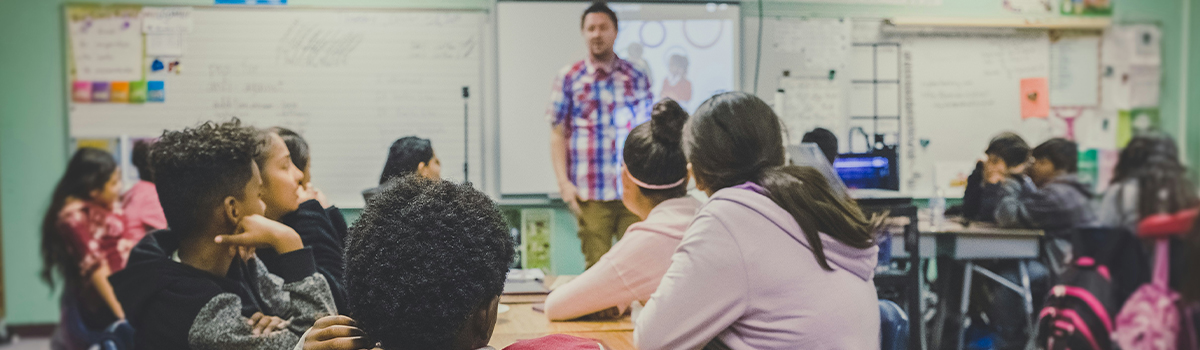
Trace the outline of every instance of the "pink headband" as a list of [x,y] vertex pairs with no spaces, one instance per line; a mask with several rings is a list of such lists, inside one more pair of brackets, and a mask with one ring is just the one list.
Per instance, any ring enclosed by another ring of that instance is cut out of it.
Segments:
[[[642,188],[653,190],[658,190],[669,189],[677,187],[683,184],[688,180],[687,176],[671,184],[661,185],[653,185],[647,184],[639,180],[630,173],[629,176],[630,180],[637,185]],[[624,167],[623,171],[628,172],[627,167]]]

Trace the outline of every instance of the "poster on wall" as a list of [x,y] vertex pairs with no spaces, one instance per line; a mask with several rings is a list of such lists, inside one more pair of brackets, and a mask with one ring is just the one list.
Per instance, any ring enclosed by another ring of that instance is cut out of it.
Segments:
[[140,8],[133,6],[99,6],[95,7],[68,7],[67,15],[71,57],[71,77],[79,81],[130,81],[139,80],[141,76],[142,35],[139,14]]
[[521,264],[524,269],[540,269],[544,271],[551,271],[551,222],[554,212],[550,209],[521,209],[521,245],[520,250]]

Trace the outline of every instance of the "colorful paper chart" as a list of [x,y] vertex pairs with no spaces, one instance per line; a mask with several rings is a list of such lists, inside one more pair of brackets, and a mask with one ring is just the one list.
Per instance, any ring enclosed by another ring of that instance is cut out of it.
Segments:
[[129,82],[125,82],[114,82],[110,83],[110,101],[114,103],[128,103],[130,95],[129,92],[130,85]]
[[85,81],[74,81],[72,85],[72,101],[79,103],[86,103],[91,102],[92,98],[92,86],[91,82]]
[[147,85],[146,102],[165,102],[165,98],[164,81],[148,81]]
[[146,102],[147,98],[147,81],[134,81],[129,83],[129,103],[142,103]]
[[92,102],[109,102],[111,97],[110,91],[110,87],[108,82],[92,82]]

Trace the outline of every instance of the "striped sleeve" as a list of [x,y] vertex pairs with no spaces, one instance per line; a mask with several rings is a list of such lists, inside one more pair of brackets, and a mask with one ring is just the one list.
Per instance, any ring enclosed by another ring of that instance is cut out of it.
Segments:
[[547,119],[552,125],[557,126],[563,123],[569,118],[572,107],[571,97],[567,91],[569,84],[567,78],[569,74],[569,70],[560,73],[554,80],[551,91],[550,104],[547,111]]

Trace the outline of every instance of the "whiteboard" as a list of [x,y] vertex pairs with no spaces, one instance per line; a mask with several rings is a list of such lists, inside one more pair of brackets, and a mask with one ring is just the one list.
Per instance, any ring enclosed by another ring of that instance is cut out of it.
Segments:
[[[484,12],[456,11],[445,12],[269,8],[199,7],[192,12],[192,30],[182,36],[184,45],[180,73],[145,73],[147,80],[164,81],[165,103],[77,103],[68,98],[70,133],[73,137],[158,136],[166,129],[175,130],[209,120],[224,121],[234,117],[259,127],[283,126],[301,133],[310,144],[313,181],[333,203],[343,207],[362,207],[361,190],[376,186],[391,142],[409,134],[431,139],[445,178],[462,182],[464,151],[464,112],[469,112],[471,180],[482,179],[480,136],[483,56],[480,41],[487,18]],[[469,87],[472,93],[465,111],[462,87]]]
[[[902,147],[908,146],[908,151],[901,149],[902,190],[917,196],[930,196],[934,191],[936,163],[971,162],[982,157],[983,151],[992,137],[1003,131],[1017,132],[1031,145],[1036,145],[1051,137],[1049,120],[1042,118],[1021,119],[1020,93],[1021,79],[1050,77],[1050,40],[1046,30],[989,35],[908,35],[900,38],[905,63],[901,69],[902,79],[907,90],[904,95],[904,113],[913,115],[911,132],[902,133]],[[922,146],[923,140],[928,140],[927,146]]]
[[[500,1],[496,8],[498,99],[499,194],[506,195],[558,196],[557,182],[551,163],[549,146],[550,126],[546,113],[550,100],[551,86],[556,75],[562,68],[585,58],[586,52],[580,32],[580,16],[591,3],[574,1]],[[649,68],[655,101],[660,99],[661,87],[668,70],[665,62],[672,54],[682,54],[690,61],[687,75],[694,92],[690,101],[679,101],[689,112],[713,94],[738,89],[740,82],[739,9],[736,4],[716,4],[613,3],[609,6],[617,13],[620,28],[614,49],[619,57],[629,58],[627,49],[632,42],[646,42],[643,57]]]
[[[881,116],[900,115],[900,120],[879,120],[878,129],[888,144],[899,143],[901,190],[916,197],[932,196],[936,182],[943,183],[951,179],[936,179],[937,174],[981,158],[989,140],[1002,131],[1016,132],[1034,146],[1052,137],[1074,136],[1085,147],[1112,142],[1111,130],[1098,130],[1107,114],[1087,106],[1073,124],[1065,123],[1060,105],[1088,105],[1077,101],[1094,99],[1098,76],[1094,70],[1098,33],[1069,33],[1053,44],[1046,30],[960,28],[938,29],[921,28],[903,29],[881,25],[878,18],[856,18],[852,20],[851,38],[853,47],[843,69],[854,82],[863,81],[873,72],[876,79],[898,79],[898,89],[890,85],[873,95],[860,93],[861,84],[847,84],[841,94],[852,117],[872,111]],[[757,88],[758,96],[766,101],[775,101],[774,93],[781,85],[783,71],[803,71],[794,54],[773,48],[772,39],[820,21],[831,22],[837,18],[815,19],[796,19],[769,17],[763,23],[763,47]],[[1021,119],[1019,86],[1022,78],[1048,77],[1052,107],[1050,118]],[[753,91],[758,18],[747,18],[743,24],[744,90]],[[840,151],[861,151],[867,148],[857,137],[849,140],[839,133]],[[867,121],[850,118],[846,125],[871,130]]]

